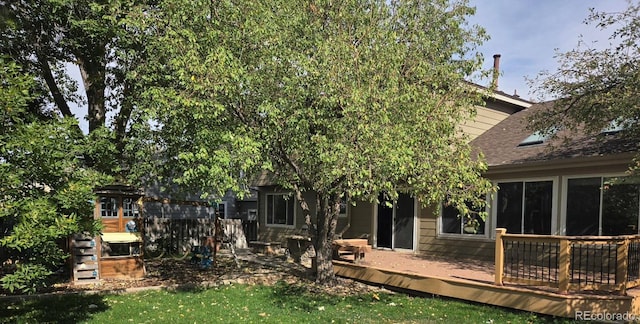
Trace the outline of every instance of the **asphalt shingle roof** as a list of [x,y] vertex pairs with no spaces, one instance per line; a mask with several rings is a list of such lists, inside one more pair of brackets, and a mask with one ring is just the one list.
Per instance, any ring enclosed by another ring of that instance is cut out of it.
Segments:
[[534,132],[526,128],[527,118],[540,109],[548,109],[554,102],[546,102],[533,105],[508,117],[472,141],[471,145],[476,151],[482,151],[489,166],[513,165],[544,161],[554,161],[583,157],[592,157],[632,152],[637,152],[640,148],[639,141],[625,138],[617,134],[605,135],[601,134],[595,135],[590,135],[580,131],[573,132],[563,131],[558,132],[558,138],[537,145],[517,146]]

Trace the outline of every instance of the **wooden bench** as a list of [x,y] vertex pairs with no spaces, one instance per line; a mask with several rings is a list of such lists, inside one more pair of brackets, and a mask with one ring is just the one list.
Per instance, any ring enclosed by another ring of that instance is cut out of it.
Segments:
[[250,240],[249,245],[254,253],[260,253],[269,255],[276,254],[278,250],[279,250],[281,246],[281,242],[269,242],[255,241],[251,241]]
[[341,239],[333,241],[333,259],[340,259],[344,256],[353,255],[354,259],[353,258],[354,263],[358,263],[364,258],[366,253],[371,251],[371,245],[368,245],[367,239]]

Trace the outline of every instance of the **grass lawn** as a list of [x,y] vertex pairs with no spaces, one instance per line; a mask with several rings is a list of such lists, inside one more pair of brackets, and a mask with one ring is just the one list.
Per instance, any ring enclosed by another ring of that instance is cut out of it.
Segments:
[[80,322],[93,323],[400,323],[428,323],[432,322],[453,323],[573,323],[569,320],[558,319],[522,312],[516,312],[493,307],[437,298],[412,297],[402,294],[374,294],[340,297],[309,293],[305,287],[280,282],[273,286],[258,286],[230,285],[204,290],[176,291],[146,291],[133,294],[111,295],[62,295],[30,299],[25,301],[10,300],[0,300],[0,322],[21,323],[76,323]]

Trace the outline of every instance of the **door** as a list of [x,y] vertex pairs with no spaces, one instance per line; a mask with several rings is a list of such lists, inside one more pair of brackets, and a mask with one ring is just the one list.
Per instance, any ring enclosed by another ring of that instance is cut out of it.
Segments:
[[406,249],[413,249],[415,204],[413,198],[407,194],[400,194],[395,206],[393,242],[394,244],[393,248]]
[[393,248],[392,244],[393,228],[392,230],[393,218],[393,206],[387,206],[384,194],[380,194],[378,198],[379,202],[377,212],[377,248]]
[[382,193],[379,197],[379,203],[377,209],[377,235],[376,246],[379,248],[404,249],[412,250],[414,245],[415,204],[414,200],[409,194],[400,194],[397,202],[390,206],[386,204]]

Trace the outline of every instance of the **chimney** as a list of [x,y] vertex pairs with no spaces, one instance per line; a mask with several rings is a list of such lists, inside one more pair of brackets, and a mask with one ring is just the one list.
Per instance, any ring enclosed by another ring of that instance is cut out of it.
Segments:
[[494,54],[493,57],[494,60],[493,65],[493,73],[492,86],[496,91],[498,88],[498,81],[500,70],[499,71],[500,65],[500,60],[501,54]]

